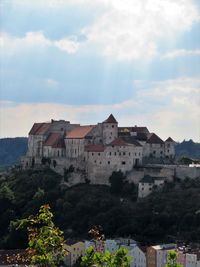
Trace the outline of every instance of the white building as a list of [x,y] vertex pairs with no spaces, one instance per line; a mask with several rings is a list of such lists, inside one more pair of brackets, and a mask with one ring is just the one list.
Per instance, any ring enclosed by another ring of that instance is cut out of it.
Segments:
[[144,198],[146,197],[154,191],[152,190],[159,190],[164,184],[166,179],[163,177],[152,177],[146,174],[142,180],[140,180],[138,188],[138,198]]
[[145,267],[147,266],[146,259],[146,248],[144,247],[140,247],[136,245],[130,252],[129,250],[129,256],[133,257],[132,258],[131,262],[130,267]]

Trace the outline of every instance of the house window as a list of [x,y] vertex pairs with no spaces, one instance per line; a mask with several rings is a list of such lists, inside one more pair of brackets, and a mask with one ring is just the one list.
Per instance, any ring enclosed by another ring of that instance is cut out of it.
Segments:
[[117,153],[115,151],[114,155],[116,156]]
[[124,161],[122,161],[122,165],[126,165],[126,162]]

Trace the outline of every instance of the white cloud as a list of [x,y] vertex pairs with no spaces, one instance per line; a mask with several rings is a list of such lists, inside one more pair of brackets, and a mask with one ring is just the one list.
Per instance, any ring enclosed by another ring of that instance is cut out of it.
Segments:
[[79,44],[78,43],[74,37],[70,37],[58,40],[53,40],[49,39],[41,32],[28,32],[22,37],[18,37],[7,34],[9,33],[1,32],[0,35],[0,46],[4,52],[5,53],[15,53],[20,50],[24,52],[24,49],[33,49],[36,47],[45,47],[43,48],[50,47],[55,47],[61,50],[63,50],[70,54],[71,54],[75,53],[78,49],[79,48]]
[[[116,117],[119,123],[124,126],[137,125],[147,126],[149,130],[158,134],[164,139],[170,136],[176,140],[191,139],[200,142],[200,78],[184,77],[172,80],[149,82],[140,81],[138,87],[134,87],[138,92],[136,96],[121,103],[106,105],[78,105],[80,106],[49,103],[18,104],[10,102],[2,102],[1,107],[0,136],[23,136],[27,134],[34,122],[38,122],[47,121],[51,119],[64,119],[69,120],[74,123],[83,123],[93,124],[105,119],[109,113],[113,113]],[[147,88],[141,90],[141,85]]]
[[167,53],[161,56],[161,58],[166,59],[173,59],[178,57],[193,56],[200,56],[200,49],[193,50],[177,49],[178,50],[174,50]]
[[97,18],[95,22],[82,30],[82,33],[86,35],[89,43],[97,45],[104,55],[119,60],[133,60],[142,58],[145,59],[151,58],[157,54],[157,50],[158,42],[162,40],[175,39],[176,35],[190,29],[195,21],[199,20],[199,16],[197,8],[191,0],[128,0],[109,0],[101,2],[108,7],[101,16]]

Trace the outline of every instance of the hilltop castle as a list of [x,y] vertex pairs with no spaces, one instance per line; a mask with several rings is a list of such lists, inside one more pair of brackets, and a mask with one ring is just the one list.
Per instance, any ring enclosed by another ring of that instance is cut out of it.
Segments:
[[60,120],[59,121],[53,120],[47,123],[35,123],[29,132],[28,145],[28,150],[26,155],[23,160],[23,165],[28,168],[34,164],[41,165],[45,158],[56,171],[62,172],[64,168],[68,169],[71,165],[76,169],[86,173],[90,177],[95,177],[104,175],[108,176],[114,171],[120,170],[124,172],[130,171],[136,167],[141,166],[145,160],[159,160],[157,161],[173,160],[175,156],[175,151],[174,147],[175,143],[170,136],[165,142],[154,133],[150,133],[147,127],[118,127],[118,123],[112,114],[106,120],[95,125],[88,125],[72,124],[68,121]]

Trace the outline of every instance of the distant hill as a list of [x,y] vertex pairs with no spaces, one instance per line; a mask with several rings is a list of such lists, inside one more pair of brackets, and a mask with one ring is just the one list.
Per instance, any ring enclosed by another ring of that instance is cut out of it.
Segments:
[[185,141],[185,140],[182,142],[177,144],[176,147],[176,154],[178,157],[182,157],[183,156],[195,159],[200,159],[200,143],[196,143],[192,141],[194,140]]
[[28,140],[26,137],[17,137],[15,138],[6,138],[0,139],[0,167],[3,167],[12,166],[12,165],[17,163],[21,156],[22,156],[26,153]]

